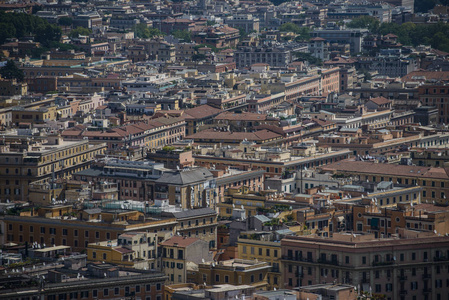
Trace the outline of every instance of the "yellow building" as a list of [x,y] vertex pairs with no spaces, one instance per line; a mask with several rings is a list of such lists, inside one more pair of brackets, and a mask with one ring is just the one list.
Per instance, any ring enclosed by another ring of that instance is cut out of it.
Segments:
[[[71,174],[88,168],[97,155],[104,154],[106,150],[106,145],[102,144],[90,145],[87,140],[77,141],[64,141],[57,135],[50,135],[43,138],[38,137],[32,140],[17,136],[5,136],[3,141],[0,141],[0,199],[5,200],[27,200],[30,183],[45,179],[49,180],[61,178],[70,178]],[[52,199],[44,198],[46,199],[34,199],[44,204],[49,204]]]
[[141,232],[130,232],[119,235],[117,239],[88,244],[87,255],[88,260],[97,261],[104,261],[110,263],[132,267],[139,269],[157,269],[157,233]]
[[199,269],[194,280],[197,282],[203,282],[207,285],[225,284],[238,285],[248,285],[253,286],[259,289],[267,289],[268,286],[267,277],[271,267],[268,262],[262,262],[254,260],[233,259],[231,260],[221,261],[217,263],[212,262],[202,263],[199,265]]
[[232,217],[232,212],[234,207],[241,208],[242,206],[245,210],[247,218],[248,217],[257,215],[257,210],[266,206],[266,201],[271,200],[275,200],[281,195],[277,193],[277,190],[269,190],[257,192],[255,191],[251,191],[248,186],[243,186],[239,188],[230,188],[227,190],[222,202],[217,204],[219,211],[220,216],[227,218]]
[[137,231],[153,232],[157,232],[158,236],[173,234],[176,230],[176,219],[171,219],[157,220],[144,218],[144,213],[131,210],[113,210],[89,209],[81,211],[65,211],[65,206],[59,205],[52,208],[46,208],[43,214],[37,214],[31,211],[18,215],[10,215],[4,216],[0,225],[3,233],[0,237],[0,243],[12,242],[17,244],[32,243],[64,245],[70,246],[75,251],[80,251],[88,248],[89,244],[94,244],[106,241],[118,240],[120,235],[126,234]]
[[33,108],[14,107],[12,110],[12,123],[17,126],[21,123],[31,123],[36,124],[34,123],[42,124],[48,121],[52,121],[56,120],[57,112],[56,114],[57,109],[56,106],[45,106],[47,107]]
[[281,263],[280,261],[281,257],[281,245],[280,240],[276,240],[275,236],[270,232],[259,232],[256,231],[252,232],[243,232],[238,239],[237,245],[238,249],[238,259],[253,260],[267,262],[271,267],[267,275],[268,290],[272,290],[274,288],[280,289],[282,281]]
[[0,96],[11,96],[18,95],[22,96],[27,94],[28,88],[28,87],[27,83],[23,83],[19,82],[18,83],[16,79],[0,79]]

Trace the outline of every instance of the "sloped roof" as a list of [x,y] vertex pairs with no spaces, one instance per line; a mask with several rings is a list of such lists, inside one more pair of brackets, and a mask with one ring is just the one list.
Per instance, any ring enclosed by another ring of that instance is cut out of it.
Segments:
[[207,177],[213,177],[211,172],[205,168],[197,168],[193,169],[187,170],[168,172],[166,172],[155,182],[162,183],[168,183],[176,185],[187,185],[193,183],[195,183],[206,180]]
[[216,214],[216,213],[213,209],[209,208],[200,208],[196,209],[192,209],[173,213],[173,216],[178,219],[189,218],[201,216],[205,215]]
[[201,239],[189,237],[175,236],[171,238],[165,241],[160,244],[162,246],[175,246],[184,248],[200,240]]

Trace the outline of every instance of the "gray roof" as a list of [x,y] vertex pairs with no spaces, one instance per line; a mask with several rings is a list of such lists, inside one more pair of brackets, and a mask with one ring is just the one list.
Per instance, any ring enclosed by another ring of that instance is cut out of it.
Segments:
[[96,169],[86,169],[81,171],[80,171],[76,173],[76,175],[87,176],[92,176],[97,177],[101,175],[102,174],[102,170]]
[[267,217],[264,215],[257,215],[255,216],[254,217],[254,218],[262,222],[262,223],[269,222],[271,219]]
[[208,179],[208,178],[212,179],[213,176],[211,172],[205,168],[197,168],[193,169],[187,170],[168,172],[165,172],[155,183],[166,183],[176,185],[188,185],[192,183],[196,183],[204,181]]
[[173,216],[178,219],[195,217],[205,215],[216,214],[216,211],[210,208],[198,208],[200,209],[196,209],[186,210],[181,212],[177,212],[173,213]]
[[94,208],[90,209],[85,209],[84,212],[88,214],[94,214],[101,213],[102,210],[99,208]]

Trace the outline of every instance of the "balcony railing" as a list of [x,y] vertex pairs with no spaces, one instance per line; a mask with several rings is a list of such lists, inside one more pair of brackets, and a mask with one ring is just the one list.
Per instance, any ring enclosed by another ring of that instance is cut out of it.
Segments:
[[379,262],[374,261],[372,264],[372,266],[382,266],[393,265],[394,263],[394,261],[377,261]]
[[338,261],[334,260],[318,259],[317,262],[323,264],[328,264],[337,266],[339,265]]
[[407,276],[403,275],[399,275],[398,278],[400,281],[406,281],[407,280]]
[[434,257],[434,260],[435,262],[440,261],[445,261],[449,260],[448,257],[442,256],[438,257]]
[[432,289],[430,288],[424,288],[423,291],[424,294],[427,294],[432,292]]
[[423,280],[431,279],[431,274],[423,274],[422,277]]
[[302,262],[313,262],[313,259],[309,259],[304,257],[296,257],[284,255],[283,254],[282,259],[286,260]]

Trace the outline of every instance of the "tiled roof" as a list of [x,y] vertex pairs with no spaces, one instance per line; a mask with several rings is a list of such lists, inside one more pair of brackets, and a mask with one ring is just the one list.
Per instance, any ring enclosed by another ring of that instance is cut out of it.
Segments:
[[165,241],[160,244],[162,246],[175,246],[184,248],[200,240],[201,239],[189,237],[175,236]]
[[280,135],[271,131],[265,130],[261,130],[254,132],[225,132],[209,130],[205,130],[187,137],[185,138],[190,139],[206,139],[228,141],[237,141],[235,140],[241,141],[245,140],[252,141],[264,141],[264,140],[280,138]]
[[202,105],[186,110],[183,116],[186,119],[200,119],[206,117],[215,115],[220,113],[222,111],[221,110],[208,105]]
[[416,78],[422,77],[424,80],[445,81],[449,81],[449,71],[429,71],[419,70],[417,71],[413,71],[401,78],[402,82],[415,81],[420,80]]
[[382,105],[387,104],[392,102],[393,101],[389,100],[386,98],[382,96],[374,98],[373,98],[368,101],[370,101],[378,105]]
[[323,171],[334,171],[353,172],[377,175],[376,174],[382,175],[414,177],[441,179],[449,180],[449,177],[443,168],[427,167],[416,166],[398,165],[387,164],[352,160],[350,159],[341,161],[322,167]]

